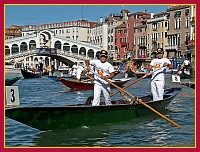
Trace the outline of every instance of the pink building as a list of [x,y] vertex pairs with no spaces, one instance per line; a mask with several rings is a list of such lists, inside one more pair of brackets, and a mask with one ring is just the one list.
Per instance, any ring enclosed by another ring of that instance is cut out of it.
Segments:
[[117,58],[120,59],[126,59],[127,47],[127,24],[125,23],[126,24],[122,24],[116,27],[115,30],[115,50],[117,50]]

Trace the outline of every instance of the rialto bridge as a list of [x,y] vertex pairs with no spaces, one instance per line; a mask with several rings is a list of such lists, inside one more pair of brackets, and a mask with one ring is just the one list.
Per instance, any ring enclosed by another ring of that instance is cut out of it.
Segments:
[[63,63],[66,65],[71,65],[75,62],[78,62],[83,61],[86,59],[90,59],[97,58],[102,48],[98,46],[92,45],[88,43],[62,37],[63,36],[55,36],[53,32],[50,30],[43,30],[39,31],[34,33],[34,34],[22,37],[11,39],[6,40],[5,43],[5,60],[6,64],[10,64],[14,65],[15,68],[19,68],[27,66],[30,66],[35,67],[38,63],[39,59],[43,60],[44,62],[44,66],[46,67],[50,65],[51,65],[52,61],[54,61],[55,67],[58,68],[58,67],[63,65]]

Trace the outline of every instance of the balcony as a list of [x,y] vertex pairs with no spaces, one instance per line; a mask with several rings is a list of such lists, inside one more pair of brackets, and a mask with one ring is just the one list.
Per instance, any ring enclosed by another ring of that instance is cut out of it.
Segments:
[[150,19],[147,19],[147,23],[155,22],[159,22],[162,21],[167,20],[167,17],[165,16],[162,17]]
[[169,45],[165,46],[165,49],[168,50],[178,50],[178,45]]
[[126,42],[121,42],[121,47],[124,47],[128,44]]
[[193,40],[189,40],[188,43],[189,48],[190,46],[194,46],[195,45],[195,41]]
[[145,55],[139,55],[138,58],[147,58],[147,56]]

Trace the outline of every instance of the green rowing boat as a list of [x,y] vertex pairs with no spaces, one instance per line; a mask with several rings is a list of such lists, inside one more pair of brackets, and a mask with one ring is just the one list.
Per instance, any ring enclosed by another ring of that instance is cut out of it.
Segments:
[[5,86],[10,86],[14,84],[14,83],[20,79],[20,77],[16,77],[14,78],[6,79],[5,82]]
[[[112,105],[91,106],[88,101],[84,104],[80,104],[64,106],[54,107],[20,107],[6,108],[5,113],[6,116],[17,121],[37,129],[45,131],[46,130],[61,130],[73,128],[80,128],[85,126],[89,126],[100,125],[108,123],[114,123],[126,121],[146,115],[153,114],[153,112],[139,103],[130,104],[122,100],[115,100],[117,101],[112,101]],[[164,99],[157,101],[152,101],[152,96],[148,95],[141,98],[144,102],[153,108],[161,112],[162,112],[169,103],[173,100],[176,95],[180,92],[181,88],[171,88],[165,90]]]

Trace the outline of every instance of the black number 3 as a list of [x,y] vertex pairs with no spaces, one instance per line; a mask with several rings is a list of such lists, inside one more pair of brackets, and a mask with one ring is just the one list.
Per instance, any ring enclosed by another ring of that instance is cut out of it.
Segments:
[[14,90],[15,89],[11,89],[10,91],[12,94],[11,102],[14,102],[15,101]]
[[175,77],[175,80],[178,81],[178,79],[179,78]]

